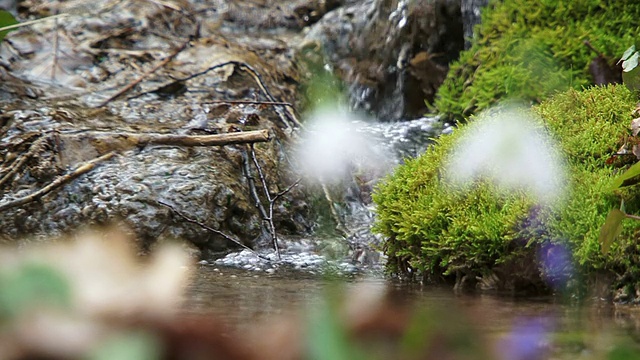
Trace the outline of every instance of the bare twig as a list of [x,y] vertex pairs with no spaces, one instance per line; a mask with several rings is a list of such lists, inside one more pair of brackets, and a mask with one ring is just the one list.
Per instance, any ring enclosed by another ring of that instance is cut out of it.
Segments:
[[254,250],[244,244],[221,231],[210,227],[194,219],[188,217],[180,212],[171,205],[158,199],[157,203],[170,209],[174,213],[182,218],[186,221],[197,225],[201,227],[206,230],[216,234],[251,252],[260,258],[267,261],[271,261],[271,260],[259,254]]
[[[246,63],[240,63],[238,62],[236,66],[250,73],[254,78],[264,94],[271,102],[276,102],[276,100],[271,94],[265,85],[259,73]],[[302,124],[299,121],[295,115],[289,107],[284,106],[281,108],[276,106],[276,111],[284,124],[288,127],[291,127],[288,123],[287,118],[293,122],[296,127],[303,128]]]
[[0,188],[11,178],[12,178],[28,159],[35,155],[38,151],[42,150],[43,146],[48,136],[41,136],[32,143],[27,152],[23,154],[9,166],[6,173],[0,180]]
[[604,54],[594,47],[588,40],[584,40],[583,43],[586,47],[587,47],[592,51],[598,55],[598,56],[605,57]]
[[151,69],[147,71],[143,74],[137,79],[128,84],[120,90],[110,97],[98,105],[97,107],[102,107],[121,96],[129,91],[146,78],[153,73],[170,62],[174,58],[182,51],[186,48],[190,41],[189,39],[183,43],[177,48],[168,56],[157,64]]
[[59,55],[59,31],[60,31],[59,27],[58,18],[54,19],[54,30],[55,34],[53,48],[53,62],[51,72],[51,81],[55,81],[56,75],[56,69],[58,65]]
[[149,144],[158,145],[197,146],[221,146],[235,144],[262,142],[266,142],[270,141],[269,131],[266,128],[261,130],[208,135],[184,135],[153,133],[106,132],[90,131],[68,134],[63,133],[61,136],[64,140],[71,140],[78,139],[84,141],[94,141],[101,149],[112,150],[123,150],[145,145]]
[[276,194],[273,198],[273,202],[277,201],[279,198],[287,193],[301,182],[302,179],[300,178],[290,185],[285,189]]
[[[250,145],[250,152],[253,163],[257,170],[261,183],[264,194],[269,204],[268,209],[268,214],[263,214],[263,220],[268,224],[269,228],[269,232],[271,236],[273,245],[279,260],[281,257],[279,247],[277,241],[277,235],[274,224],[273,219],[273,201],[269,192],[268,186],[261,167],[258,162],[254,149],[253,145]],[[262,204],[259,205],[263,208]]]
[[3,211],[13,207],[20,206],[42,197],[55,189],[92,170],[101,162],[112,158],[115,154],[115,152],[111,152],[91,160],[81,165],[71,172],[56,178],[46,186],[35,192],[21,198],[7,201],[0,203],[0,211]]
[[640,216],[638,216],[630,214],[625,214],[625,217],[636,220],[640,220]]
[[[249,157],[246,150],[245,151],[241,150],[241,154],[243,163],[243,170],[245,174],[249,188],[249,192],[254,201],[254,205],[258,211],[263,221],[261,225],[262,230],[263,234],[269,231],[264,228],[264,220],[268,218],[268,215],[261,201],[256,189],[255,180],[253,174],[250,164]],[[278,259],[280,259],[279,253],[277,251]]]
[[287,106],[293,108],[292,104],[287,102],[271,101],[266,101],[246,100],[212,100],[206,101],[200,104],[245,104],[268,105],[278,105]]
[[[263,191],[268,202],[268,215],[261,203],[255,205],[262,209],[263,221],[268,223],[271,236],[274,248],[279,260],[280,258],[280,251],[277,242],[277,234],[273,218],[273,213],[275,202],[282,196],[289,192],[294,187],[298,185],[301,179],[299,179],[282,191],[272,197],[269,191],[266,179],[259,163],[257,159],[253,144],[250,144],[250,152],[253,163],[257,170],[262,185]],[[256,193],[255,198],[258,203],[259,199]]]

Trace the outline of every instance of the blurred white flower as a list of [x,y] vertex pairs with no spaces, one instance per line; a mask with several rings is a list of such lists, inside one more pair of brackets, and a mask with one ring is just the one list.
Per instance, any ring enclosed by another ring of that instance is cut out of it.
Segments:
[[450,181],[464,186],[479,178],[489,179],[506,191],[523,189],[535,196],[541,203],[550,203],[562,198],[565,182],[565,173],[563,162],[556,149],[556,145],[544,131],[531,112],[522,108],[512,108],[506,107],[485,112],[470,124],[456,146],[448,167],[445,171]]
[[391,163],[388,157],[377,149],[374,142],[366,138],[363,133],[357,131],[361,125],[355,116],[340,108],[332,109],[322,108],[315,111],[311,117],[306,123],[308,127],[301,137],[300,141],[294,149],[296,170],[308,180],[318,182],[332,183],[341,181],[355,171],[374,172],[383,171],[389,167]]

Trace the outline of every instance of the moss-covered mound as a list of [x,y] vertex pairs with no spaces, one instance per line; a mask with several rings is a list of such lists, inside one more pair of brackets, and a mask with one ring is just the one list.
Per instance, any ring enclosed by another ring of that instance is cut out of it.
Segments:
[[[631,115],[637,99],[623,85],[590,88],[582,92],[571,90],[557,95],[533,109],[540,117],[540,124],[559,144],[561,153],[566,159],[569,192],[564,201],[554,206],[539,206],[525,191],[499,192],[492,183],[480,179],[467,192],[456,191],[449,182],[443,180],[443,170],[458,139],[471,129],[471,125],[462,126],[451,135],[442,137],[419,158],[409,160],[378,185],[374,197],[378,212],[376,230],[388,237],[384,249],[389,258],[388,270],[402,274],[419,272],[428,277],[441,277],[453,279],[465,275],[472,279],[496,273],[502,282],[498,287],[518,287],[516,277],[522,277],[522,284],[540,283],[541,273],[554,271],[553,277],[606,271],[632,279],[637,276],[640,257],[635,229],[640,224],[626,220],[623,233],[609,252],[603,256],[598,241],[599,232],[609,210],[620,206],[620,199],[625,198],[627,212],[634,213],[640,209],[640,195],[631,188],[615,194],[608,190],[612,179],[626,166],[633,162],[634,158],[612,157],[628,138]],[[536,261],[542,251],[556,251],[554,244],[569,249],[567,269],[548,269],[554,266]]]
[[503,98],[517,98],[537,102],[558,91],[570,88],[578,89],[593,83],[588,66],[597,55],[585,45],[583,41],[589,41],[595,49],[614,59],[620,56],[627,47],[634,43],[639,32],[640,2],[629,0],[606,1],[602,0],[572,0],[552,1],[510,0],[504,2],[494,1],[485,9],[476,39],[469,50],[462,52],[460,58],[452,65],[445,81],[438,91],[435,102],[436,110],[449,118],[462,119],[477,111],[484,109]]

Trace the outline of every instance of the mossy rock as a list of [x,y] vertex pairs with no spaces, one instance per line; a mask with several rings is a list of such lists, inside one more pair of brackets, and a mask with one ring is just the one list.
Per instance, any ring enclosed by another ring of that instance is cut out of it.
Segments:
[[516,98],[537,103],[555,93],[571,88],[579,89],[594,83],[588,66],[597,55],[584,44],[588,40],[594,48],[608,56],[611,64],[634,42],[639,33],[640,3],[632,0],[608,1],[594,0],[549,1],[511,0],[502,2],[494,1],[484,11],[481,24],[476,29],[478,34],[470,49],[462,52],[459,59],[451,65],[447,78],[439,89],[434,102],[435,109],[449,119],[463,120],[474,113],[487,108],[501,99]]
[[[499,191],[494,183],[479,179],[465,192],[458,191],[444,178],[443,169],[451,160],[451,153],[458,140],[472,129],[471,125],[461,126],[451,135],[441,137],[421,156],[407,161],[378,185],[373,198],[377,205],[377,221],[374,229],[388,237],[383,249],[389,259],[387,266],[390,272],[399,274],[420,273],[426,277],[452,279],[465,275],[475,278],[501,270],[503,274],[503,284],[510,283],[508,277],[526,276],[529,283],[540,283],[543,273],[550,270],[535,261],[541,249],[548,249],[550,245],[560,245],[569,250],[570,264],[575,271],[564,275],[573,276],[605,271],[637,278],[640,253],[637,243],[637,222],[625,221],[623,233],[605,256],[601,251],[598,241],[599,232],[609,210],[620,206],[621,197],[626,201],[628,213],[640,211],[640,193],[633,187],[615,193],[609,189],[613,178],[634,161],[633,157],[612,157],[629,136],[630,117],[638,99],[622,85],[594,87],[582,92],[571,90],[558,94],[533,109],[539,116],[539,126],[558,142],[560,155],[566,159],[568,191],[562,201],[553,206],[542,206],[524,190]],[[527,269],[525,276],[512,267],[520,263],[520,270]]]

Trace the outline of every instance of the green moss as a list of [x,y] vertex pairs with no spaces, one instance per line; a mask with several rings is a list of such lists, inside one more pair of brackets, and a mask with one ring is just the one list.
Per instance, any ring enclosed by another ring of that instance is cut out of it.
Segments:
[[601,253],[598,241],[599,231],[609,210],[620,205],[621,197],[625,199],[628,211],[636,214],[640,209],[640,193],[632,187],[616,194],[608,191],[612,179],[634,159],[607,164],[608,160],[622,144],[629,131],[632,110],[637,100],[624,86],[592,87],[582,92],[571,90],[557,95],[534,109],[541,117],[540,124],[559,144],[561,153],[566,159],[570,192],[559,206],[541,207],[523,191],[505,193],[486,181],[479,181],[467,192],[458,191],[442,179],[442,172],[458,139],[473,128],[469,126],[462,126],[451,135],[442,137],[420,157],[408,160],[378,186],[374,194],[378,214],[375,229],[388,237],[384,249],[389,258],[388,267],[391,272],[400,273],[416,270],[438,276],[445,276],[461,271],[465,274],[483,274],[526,253],[527,249],[537,249],[548,243],[564,244],[571,252],[574,265],[585,272],[604,269],[620,274],[634,272],[639,260],[636,231],[638,224],[627,220],[622,236],[606,256]]
[[630,44],[634,44],[639,31],[640,3],[630,0],[611,1],[585,0],[547,1],[512,0],[501,2],[495,1],[484,10],[482,22],[477,29],[479,35],[470,49],[462,53],[459,60],[452,64],[447,78],[438,91],[434,105],[439,112],[447,117],[460,120],[477,111],[485,109],[503,98],[518,98],[536,103],[557,92],[571,88],[578,89],[593,83],[588,68],[595,55],[584,43],[587,39],[595,48],[613,58],[619,57]]

